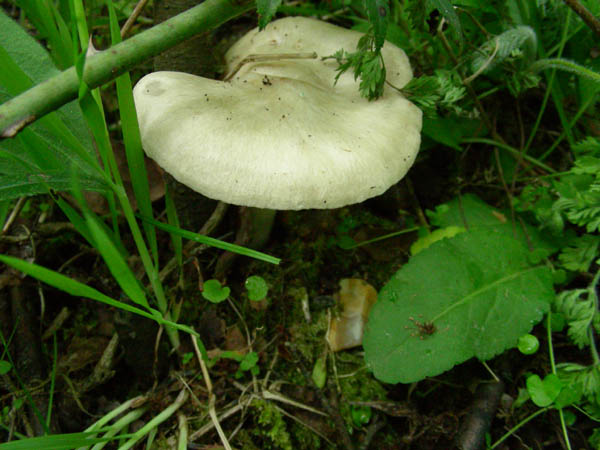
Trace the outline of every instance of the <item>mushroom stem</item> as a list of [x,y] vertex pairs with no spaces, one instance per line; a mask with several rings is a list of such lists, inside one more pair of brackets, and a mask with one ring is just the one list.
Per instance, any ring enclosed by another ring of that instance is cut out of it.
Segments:
[[[274,222],[276,210],[250,207],[240,207],[240,226],[236,235],[235,244],[255,249],[260,249],[265,245],[269,238]],[[222,280],[237,255],[231,252],[225,252],[218,260],[215,270],[215,278]]]

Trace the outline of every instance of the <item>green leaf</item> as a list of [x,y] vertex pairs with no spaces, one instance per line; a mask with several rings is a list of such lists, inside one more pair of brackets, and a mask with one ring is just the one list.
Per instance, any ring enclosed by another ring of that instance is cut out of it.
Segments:
[[258,276],[249,276],[245,282],[245,286],[248,292],[248,298],[253,301],[258,301],[263,300],[266,296],[268,292],[268,286],[266,282],[262,277]]
[[479,48],[479,50],[474,52],[471,66],[473,73],[482,72],[488,72],[492,70],[508,58],[517,55],[523,60],[522,66],[528,67],[534,59],[537,52],[537,36],[535,32],[531,27],[520,25],[504,32],[488,41]]
[[126,303],[115,300],[103,294],[95,289],[61,274],[32,263],[28,263],[19,259],[3,255],[0,255],[0,261],[37,279],[72,295],[78,297],[86,297],[121,309],[130,312],[155,320],[160,319],[160,314],[156,315],[133,306]]
[[257,11],[259,18],[259,28],[260,30],[264,29],[266,25],[270,22],[272,18],[281,4],[283,0],[256,0],[257,7]]
[[[129,72],[116,78],[117,94],[123,139],[129,172],[131,176],[131,183],[138,208],[141,214],[148,217],[152,217],[152,210],[148,179],[139,129],[137,116],[133,96],[133,89]],[[115,10],[110,0],[107,3],[109,11],[110,25],[112,44],[115,45],[121,42],[120,32]],[[154,256],[155,265],[158,265],[158,253],[156,231],[152,224],[144,222],[144,228],[149,246]]]
[[245,371],[249,370],[256,366],[259,360],[258,355],[256,352],[248,352],[243,358],[240,363],[240,370]]
[[473,357],[486,360],[514,346],[520,336],[529,332],[533,325],[542,319],[554,297],[551,272],[546,266],[532,266],[527,256],[528,251],[521,243],[502,230],[494,227],[471,230],[437,242],[413,257],[383,288],[370,314],[363,342],[366,360],[378,379],[392,383],[408,383],[439,374]]
[[[6,200],[25,195],[44,193],[50,188],[58,190],[67,190],[70,186],[70,178],[74,170],[81,175],[83,189],[106,191],[107,187],[100,174],[91,141],[80,111],[76,104],[72,103],[55,112],[47,115],[25,129],[16,138],[0,140],[0,200]],[[0,104],[32,86],[45,80],[58,73],[58,71],[43,48],[17,24],[0,11],[0,92]]]
[[107,442],[118,438],[120,436],[96,438],[98,431],[86,432],[63,434],[52,435],[41,437],[29,438],[6,443],[0,444],[0,450],[29,450],[33,449],[40,450],[69,450],[83,446],[89,446],[94,443]]
[[462,152],[461,142],[462,138],[476,125],[476,121],[463,118],[452,117],[444,118],[425,117],[423,121],[423,134],[435,141]]
[[140,219],[151,223],[157,227],[170,233],[179,235],[187,239],[191,240],[217,248],[253,258],[273,264],[279,264],[281,260],[278,258],[251,249],[226,242],[200,234],[181,229],[164,223],[148,217],[137,215]]
[[89,212],[85,214],[88,229],[91,234],[94,241],[94,246],[100,253],[114,278],[127,296],[135,303],[149,309],[150,307],[143,289],[125,260],[103,228],[99,224],[98,220]]
[[203,297],[213,303],[219,303],[225,300],[229,297],[230,292],[230,288],[221,285],[219,281],[215,279],[211,279],[204,282],[202,293]]
[[372,415],[372,411],[371,407],[367,406],[355,406],[357,405],[351,407],[351,414],[352,420],[355,426],[361,427],[367,424],[371,419]]
[[12,368],[12,367],[11,363],[5,360],[0,360],[0,375],[4,375],[8,373]]
[[583,348],[590,343],[589,330],[598,314],[594,289],[596,288],[591,286],[591,289],[577,289],[565,291],[556,296],[554,303],[554,309],[558,312],[563,314],[568,324],[568,335],[571,339],[579,348]]
[[557,245],[553,242],[548,240],[548,233],[543,234],[536,228],[523,221],[518,220],[514,227],[510,220],[510,213],[490,206],[474,194],[467,194],[438,206],[434,212],[427,212],[432,224],[440,228],[452,226],[464,227],[471,230],[479,228],[493,227],[497,230],[501,230],[508,235],[514,236],[531,250],[541,249],[548,255],[557,250]]
[[518,338],[517,347],[522,354],[529,355],[536,353],[539,348],[539,341],[537,337],[531,334],[526,334]]
[[559,261],[564,268],[571,271],[586,272],[589,270],[590,266],[598,255],[598,251],[600,244],[600,236],[585,234],[577,238],[567,246],[563,248],[561,253],[559,255]]
[[327,375],[326,356],[320,356],[316,361],[313,367],[311,377],[314,383],[317,388],[321,389],[325,386]]
[[375,50],[379,51],[384,44],[387,30],[388,18],[390,12],[388,0],[365,0],[365,8],[367,13],[368,21],[372,24],[373,28],[374,41],[375,45]]
[[454,226],[450,226],[444,228],[438,229],[420,238],[411,245],[410,251],[413,256],[432,245],[433,243],[445,238],[450,238],[460,233],[465,231],[465,229],[461,227]]
[[462,44],[464,39],[460,20],[454,9],[452,3],[448,0],[428,0],[433,7],[438,10],[450,25]]
[[538,407],[546,407],[551,405],[556,399],[563,388],[563,384],[556,374],[549,374],[543,380],[537,375],[531,375],[527,378],[526,383],[527,389],[532,400]]

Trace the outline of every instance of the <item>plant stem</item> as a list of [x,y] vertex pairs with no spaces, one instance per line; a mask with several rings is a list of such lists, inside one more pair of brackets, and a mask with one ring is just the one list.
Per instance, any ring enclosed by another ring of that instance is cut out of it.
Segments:
[[580,16],[583,21],[587,24],[594,33],[600,36],[600,20],[593,15],[579,0],[563,0],[574,12]]
[[[155,55],[184,41],[198,33],[209,30],[251,9],[254,3],[249,0],[207,0],[199,5],[160,24],[87,59],[83,79],[90,88],[95,88],[115,78],[129,70],[139,63]],[[0,138],[14,137],[25,126],[77,97],[79,82],[75,67],[72,67],[28,90],[0,106]]]
[[514,148],[507,144],[490,139],[486,138],[466,138],[461,140],[461,143],[477,143],[491,145],[503,149],[507,151],[516,157],[521,157],[530,163],[542,169],[551,174],[557,172],[549,166],[526,154],[522,154],[519,150]]

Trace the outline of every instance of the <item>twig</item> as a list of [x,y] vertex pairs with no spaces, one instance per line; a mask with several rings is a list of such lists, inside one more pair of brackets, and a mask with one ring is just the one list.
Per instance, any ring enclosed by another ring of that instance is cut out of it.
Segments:
[[18,199],[17,203],[11,212],[4,225],[3,226],[0,234],[6,233],[10,228],[20,213],[25,204],[28,197],[24,196]]
[[596,17],[578,0],[563,0],[576,14],[578,14],[581,18],[592,31],[600,37],[600,20]]
[[247,56],[238,62],[234,68],[224,77],[224,81],[230,81],[241,68],[244,65],[251,62],[264,62],[295,59],[316,59],[318,56],[316,52],[306,52],[302,53],[293,53],[271,54],[252,54]]
[[363,441],[358,450],[367,450],[369,447],[372,441],[378,432],[387,425],[384,420],[380,420],[380,414],[375,414],[373,419],[367,428],[367,431]]
[[141,13],[146,4],[149,0],[139,0],[134,9],[132,13],[123,26],[120,33],[122,38],[124,38],[131,28]]
[[215,397],[212,388],[212,383],[209,375],[208,370],[197,343],[197,339],[195,335],[191,335],[192,340],[195,352],[200,365],[207,389],[207,392],[209,400],[208,411],[214,426],[226,450],[233,450],[223,430],[220,425],[219,420],[216,414],[215,405]]
[[[145,60],[188,39],[198,33],[212,29],[253,8],[253,2],[246,0],[235,1],[225,0],[207,0],[197,6],[87,59],[83,76],[84,81],[90,89],[96,88],[124,73]],[[21,129],[48,113],[77,98],[80,83],[74,66],[24,92],[0,106],[0,138],[14,137]]]
[[[192,442],[198,439],[209,431],[214,427],[214,422],[211,421],[196,431],[190,436],[189,441]],[[231,416],[241,411],[244,407],[243,405],[237,404],[226,411],[219,416],[218,417],[218,422],[224,421]]]

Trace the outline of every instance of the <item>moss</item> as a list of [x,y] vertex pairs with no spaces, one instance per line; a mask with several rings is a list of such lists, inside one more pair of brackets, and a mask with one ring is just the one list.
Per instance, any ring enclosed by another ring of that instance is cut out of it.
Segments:
[[265,442],[262,448],[271,448],[287,450],[292,450],[293,448],[290,435],[287,429],[287,426],[282,414],[273,403],[263,400],[255,400],[252,405],[259,410],[259,415],[257,421],[259,426],[253,433],[268,438],[269,442]]
[[293,422],[290,427],[291,428],[290,433],[293,439],[294,449],[299,450],[312,450],[321,448],[321,438],[313,432],[307,428],[295,422]]

